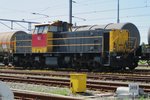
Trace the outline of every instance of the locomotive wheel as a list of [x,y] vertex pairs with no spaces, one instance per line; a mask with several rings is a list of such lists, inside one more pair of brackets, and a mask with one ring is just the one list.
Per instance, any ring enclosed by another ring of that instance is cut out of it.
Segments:
[[130,67],[127,67],[131,70],[133,70],[139,65],[135,62],[134,61]]
[[75,66],[75,69],[77,72],[81,70],[80,67],[81,66]]
[[88,70],[89,72],[93,71],[93,67],[92,66],[88,66]]
[[133,65],[132,67],[127,67],[131,70],[134,70],[135,68]]
[[72,62],[72,66],[76,71],[80,71],[81,69],[81,67],[79,63],[77,62]]
[[120,69],[120,71],[126,71],[127,70],[126,67],[122,66]]

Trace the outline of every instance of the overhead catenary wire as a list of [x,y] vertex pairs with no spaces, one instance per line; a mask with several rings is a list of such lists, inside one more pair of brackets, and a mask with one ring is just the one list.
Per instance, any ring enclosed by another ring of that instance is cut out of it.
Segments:
[[[116,9],[107,9],[107,10],[95,10],[95,11],[88,11],[88,12],[76,12],[76,13],[73,13],[74,15],[86,15],[86,14],[93,14],[96,13],[97,14],[97,13],[102,13],[102,12],[105,13],[105,12],[113,12],[113,11],[116,11]],[[147,5],[147,6],[139,6],[139,7],[129,7],[129,8],[122,8],[122,9],[120,9],[120,11],[123,11],[123,10],[131,10],[131,9],[142,9],[142,8],[147,8],[147,7],[150,7],[150,6]],[[65,17],[65,16],[69,16],[67,14],[60,14],[60,15],[49,16],[49,17]],[[60,7],[60,5],[52,5],[51,7],[57,7],[57,6]],[[41,16],[40,18],[35,18],[35,19],[47,19],[45,18],[44,17],[42,18]],[[106,3],[106,1],[103,0],[103,1],[101,1],[100,3],[104,4],[103,3]],[[44,10],[48,10],[50,7],[47,7],[47,8],[43,9],[43,12]],[[79,4],[83,2],[77,2],[77,4]],[[87,1],[85,3],[91,2],[91,1]],[[113,0],[107,0],[107,1],[113,1]],[[18,10],[19,11],[22,12],[22,10]],[[33,13],[33,12],[30,12],[30,13]],[[34,20],[34,18],[31,19]],[[84,3],[84,0],[83,3]],[[92,1],[92,2],[94,2]],[[148,2],[148,1],[146,3]],[[76,5],[75,5],[76,6]],[[17,10],[16,10],[17,11]],[[41,10],[42,11],[42,10]],[[23,11],[24,12],[24,11]]]
[[[73,13],[76,15],[81,14],[79,15],[87,14],[98,13],[103,12],[107,12],[116,11],[118,9],[109,9],[105,10],[97,10],[93,11],[85,12]],[[145,6],[137,6],[139,7],[134,7],[124,8],[120,9],[120,11],[125,10],[139,9],[146,8]],[[150,6],[146,6],[149,7],[150,7]]]
[[[86,1],[77,2],[78,5],[76,5],[77,7],[79,5],[86,6],[93,4],[97,4],[102,5],[102,4],[114,2],[114,0],[102,0],[97,2],[97,0],[95,3],[95,0],[88,0],[90,1],[84,0]],[[107,2],[108,1],[110,2]]]
[[[73,14],[75,15],[82,15],[87,14],[98,13],[107,12],[116,11],[116,9],[109,9],[105,10],[98,10],[85,12],[79,12]],[[120,11],[125,10],[139,9],[146,8],[145,6],[137,6],[139,7],[134,7],[124,8],[120,9]],[[61,15],[48,16],[51,17],[56,17],[69,16],[66,14],[59,14]],[[149,7],[150,7],[150,6],[146,6]]]
[[[117,17],[104,17],[100,18],[90,19],[87,19],[87,21],[91,21],[104,20],[105,21],[106,20],[115,19]],[[150,15],[150,14],[145,14],[141,15],[136,15],[126,16],[122,16],[119,18],[128,18],[141,17],[145,17],[145,16],[149,17]],[[82,21],[78,21],[76,22],[80,22]]]
[[[56,9],[54,10],[59,9],[69,8],[65,6],[67,5],[57,4],[59,5],[52,5],[42,9],[43,10],[39,10],[40,12],[44,12],[50,9]],[[73,2],[77,4],[73,6],[77,7],[75,6],[82,6],[80,5],[84,6],[88,6],[89,5],[88,2],[90,2],[86,0],[82,2],[78,2],[74,1]],[[101,5],[105,3],[110,3],[114,1],[112,0],[113,1],[107,0],[103,0],[102,2],[98,2],[100,1],[96,2],[94,1],[92,4],[97,4]],[[89,4],[91,5],[91,3]],[[108,1],[110,2],[107,2]]]

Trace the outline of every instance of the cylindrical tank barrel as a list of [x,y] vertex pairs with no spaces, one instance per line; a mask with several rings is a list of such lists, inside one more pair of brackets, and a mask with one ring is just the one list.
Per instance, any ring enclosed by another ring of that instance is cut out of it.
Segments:
[[134,24],[130,23],[115,23],[117,24],[109,23],[111,24],[103,25],[97,25],[89,26],[91,25],[87,26],[83,26],[79,27],[73,29],[73,31],[78,31],[89,30],[104,29],[125,29],[129,31],[130,37],[131,38],[135,38],[136,40],[136,47],[139,47],[140,43],[140,34],[138,29]]
[[15,35],[18,34],[28,34],[26,32],[22,31],[16,31],[12,32],[4,32],[0,33],[0,53],[6,52],[7,53],[12,52],[12,51],[14,48],[13,49],[14,45]]

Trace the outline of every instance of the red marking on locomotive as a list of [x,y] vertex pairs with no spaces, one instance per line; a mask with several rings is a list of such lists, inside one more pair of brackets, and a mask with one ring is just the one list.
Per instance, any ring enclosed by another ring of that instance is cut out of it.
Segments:
[[47,45],[47,34],[33,34],[32,37],[32,47],[46,47]]

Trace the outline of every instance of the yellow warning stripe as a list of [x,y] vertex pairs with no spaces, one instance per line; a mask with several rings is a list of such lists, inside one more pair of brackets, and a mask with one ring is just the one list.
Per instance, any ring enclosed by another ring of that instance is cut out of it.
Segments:
[[14,44],[16,42],[0,42],[0,44]]
[[54,46],[52,47],[57,46],[91,46],[102,45],[100,44],[65,44],[63,45],[47,45],[50,46]]
[[64,38],[48,38],[49,41],[54,40],[61,40],[74,39],[81,39],[90,38],[88,39],[93,38],[102,38],[102,36],[94,36],[90,37],[76,37]]

